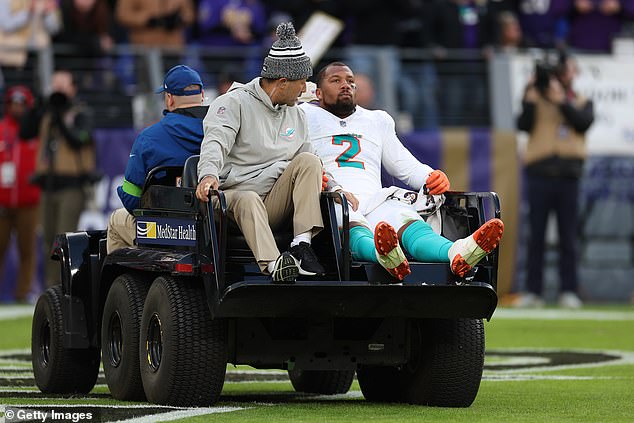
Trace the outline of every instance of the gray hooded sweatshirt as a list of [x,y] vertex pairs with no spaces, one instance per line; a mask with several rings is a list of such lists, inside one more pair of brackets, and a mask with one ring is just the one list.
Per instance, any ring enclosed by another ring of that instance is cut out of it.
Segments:
[[259,77],[246,84],[234,83],[228,92],[213,101],[203,121],[204,134],[198,168],[199,182],[204,176],[212,175],[219,180],[221,189],[253,190],[263,197],[268,194],[291,160],[298,154],[304,151],[313,152],[309,137],[304,111],[297,107],[282,105],[274,106],[270,98],[259,84]]

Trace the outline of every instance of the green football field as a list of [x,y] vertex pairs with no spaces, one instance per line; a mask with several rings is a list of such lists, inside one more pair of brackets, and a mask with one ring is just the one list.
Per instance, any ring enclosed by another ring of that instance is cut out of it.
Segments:
[[30,362],[30,316],[32,306],[0,306],[0,400],[7,422],[15,421],[16,412],[41,422],[42,413],[48,413],[46,421],[116,421],[139,422],[170,421],[219,421],[226,422],[264,421],[287,422],[435,422],[634,422],[634,306],[604,306],[588,307],[580,311],[567,311],[551,308],[527,311],[499,308],[490,322],[486,323],[487,352],[484,375],[477,398],[471,407],[463,409],[436,408],[398,404],[373,404],[365,402],[356,382],[348,394],[333,396],[295,394],[285,372],[229,367],[223,393],[219,402],[212,407],[195,409],[156,406],[145,403],[120,402],[112,400],[101,374],[94,391],[84,397],[52,397],[41,394],[34,385]]

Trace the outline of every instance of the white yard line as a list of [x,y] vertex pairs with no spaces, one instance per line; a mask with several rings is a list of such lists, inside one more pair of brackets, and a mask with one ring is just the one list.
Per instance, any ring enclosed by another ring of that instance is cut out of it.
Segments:
[[0,392],[11,393],[38,393],[40,392],[38,388],[32,387],[24,387],[20,389],[16,388],[11,388],[9,389],[0,387]]
[[[61,403],[39,404],[15,404],[5,405],[5,407],[16,408],[25,408],[34,407],[41,408],[45,407],[68,408],[113,408],[130,409],[153,408],[177,409],[188,410],[188,408],[171,406],[164,405],[148,404],[113,405],[92,403],[61,404]],[[42,399],[60,400],[60,398],[37,398]]]
[[589,376],[572,376],[550,375],[513,374],[498,374],[494,375],[488,374],[484,374],[481,381],[497,382],[520,381],[543,380],[608,380],[621,379],[623,378],[613,377]]
[[151,415],[135,418],[123,420],[119,420],[113,423],[149,423],[171,421],[192,417],[212,414],[233,412],[248,409],[241,407],[209,407],[205,408],[197,408],[178,410],[165,413]]
[[524,309],[502,308],[497,308],[494,313],[492,319],[542,320],[584,320],[607,321],[630,321],[634,320],[634,311],[611,311],[589,310],[575,310],[553,309]]
[[225,380],[224,384],[226,385],[237,384],[255,384],[253,383],[261,384],[259,383],[266,384],[286,384],[290,383],[290,380],[262,380],[250,379],[252,380],[235,381]]
[[0,320],[10,320],[20,318],[33,316],[35,305],[2,305],[0,308]]
[[152,404],[142,405],[114,405],[92,404],[88,403],[82,404],[61,404],[57,403],[47,404],[41,404],[13,404],[3,406],[4,410],[9,409],[41,410],[45,412],[63,409],[76,410],[85,408],[92,409],[97,408],[106,410],[109,409],[141,409],[146,408],[159,409],[164,408],[166,412],[152,414],[145,416],[121,420],[115,422],[136,423],[147,423],[171,421],[192,417],[212,414],[233,412],[247,409],[248,407],[211,407],[191,408],[171,407]]
[[361,391],[349,391],[348,393],[342,394],[327,395],[307,396],[307,399],[314,400],[335,401],[340,400],[355,399],[364,398],[364,397]]
[[233,374],[238,374],[261,375],[283,374],[287,374],[287,371],[283,370],[275,369],[268,370],[258,369],[249,370],[251,369],[241,370],[233,370],[230,368],[228,368],[227,371]]

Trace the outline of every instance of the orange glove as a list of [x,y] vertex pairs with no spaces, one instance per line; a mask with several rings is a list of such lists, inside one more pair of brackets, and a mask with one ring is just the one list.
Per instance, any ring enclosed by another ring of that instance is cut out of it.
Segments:
[[327,176],[325,174],[325,169],[322,169],[322,191],[325,191],[327,187],[328,180],[329,180]]
[[426,184],[429,194],[434,195],[438,195],[444,193],[450,189],[450,183],[445,173],[440,170],[434,170],[429,176],[426,181]]

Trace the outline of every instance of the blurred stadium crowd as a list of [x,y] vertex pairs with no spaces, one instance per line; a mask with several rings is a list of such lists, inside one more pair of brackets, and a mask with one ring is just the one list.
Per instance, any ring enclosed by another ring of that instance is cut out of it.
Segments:
[[[160,119],[161,104],[154,92],[168,69],[181,62],[200,72],[209,100],[226,91],[233,81],[246,82],[260,74],[262,60],[274,40],[275,29],[280,22],[292,21],[299,32],[310,18],[321,12],[341,22],[341,30],[314,68],[338,59],[345,62],[355,71],[360,105],[387,110],[395,118],[400,136],[412,146],[420,148],[433,165],[440,166],[442,155],[456,145],[466,147],[457,154],[486,176],[453,168],[454,175],[465,175],[462,189],[501,191],[499,180],[508,185],[507,200],[520,186],[512,175],[518,172],[513,141],[499,141],[505,145],[505,171],[494,172],[496,136],[488,133],[479,138],[477,129],[494,127],[491,77],[494,58],[504,55],[509,57],[524,53],[536,57],[557,49],[599,56],[613,54],[616,40],[628,40],[634,46],[634,0],[206,0],[0,0],[0,99],[0,119],[7,116],[11,86],[27,86],[34,95],[29,103],[44,112],[50,105],[54,76],[59,70],[71,71],[76,85],[76,98],[90,110],[98,166],[104,175],[96,191],[97,204],[86,208],[99,209],[99,217],[120,206],[117,198],[109,195],[118,182],[136,131]],[[633,262],[630,249],[617,248],[625,256],[614,280],[625,280]],[[451,132],[438,136],[439,128],[476,128],[454,143]],[[601,169],[627,168],[630,176],[632,164],[628,157],[620,167],[612,161],[595,166]],[[42,257],[38,257],[36,279],[42,279]],[[6,286],[0,290],[0,300],[11,298]],[[470,150],[462,138],[480,146]],[[621,230],[628,238],[623,243],[630,245],[630,230]],[[600,181],[619,181],[610,174]],[[615,234],[609,233],[609,245],[614,244]],[[619,198],[618,209],[628,213]]]
[[276,24],[291,20],[299,30],[315,12],[323,12],[340,20],[344,27],[321,62],[341,59],[350,64],[357,74],[367,74],[375,83],[375,105],[401,117],[401,128],[424,129],[440,126],[490,125],[487,63],[494,53],[538,49],[568,48],[581,52],[610,53],[613,38],[634,33],[634,0],[354,0],[5,0],[0,3],[0,63],[2,71],[0,89],[17,84],[29,85],[37,95],[45,93],[54,69],[68,69],[77,74],[80,96],[96,109],[97,127],[131,127],[131,97],[151,90],[168,68],[182,61],[199,70],[207,87],[221,93],[228,80],[247,81],[259,74],[262,54],[270,47]]

